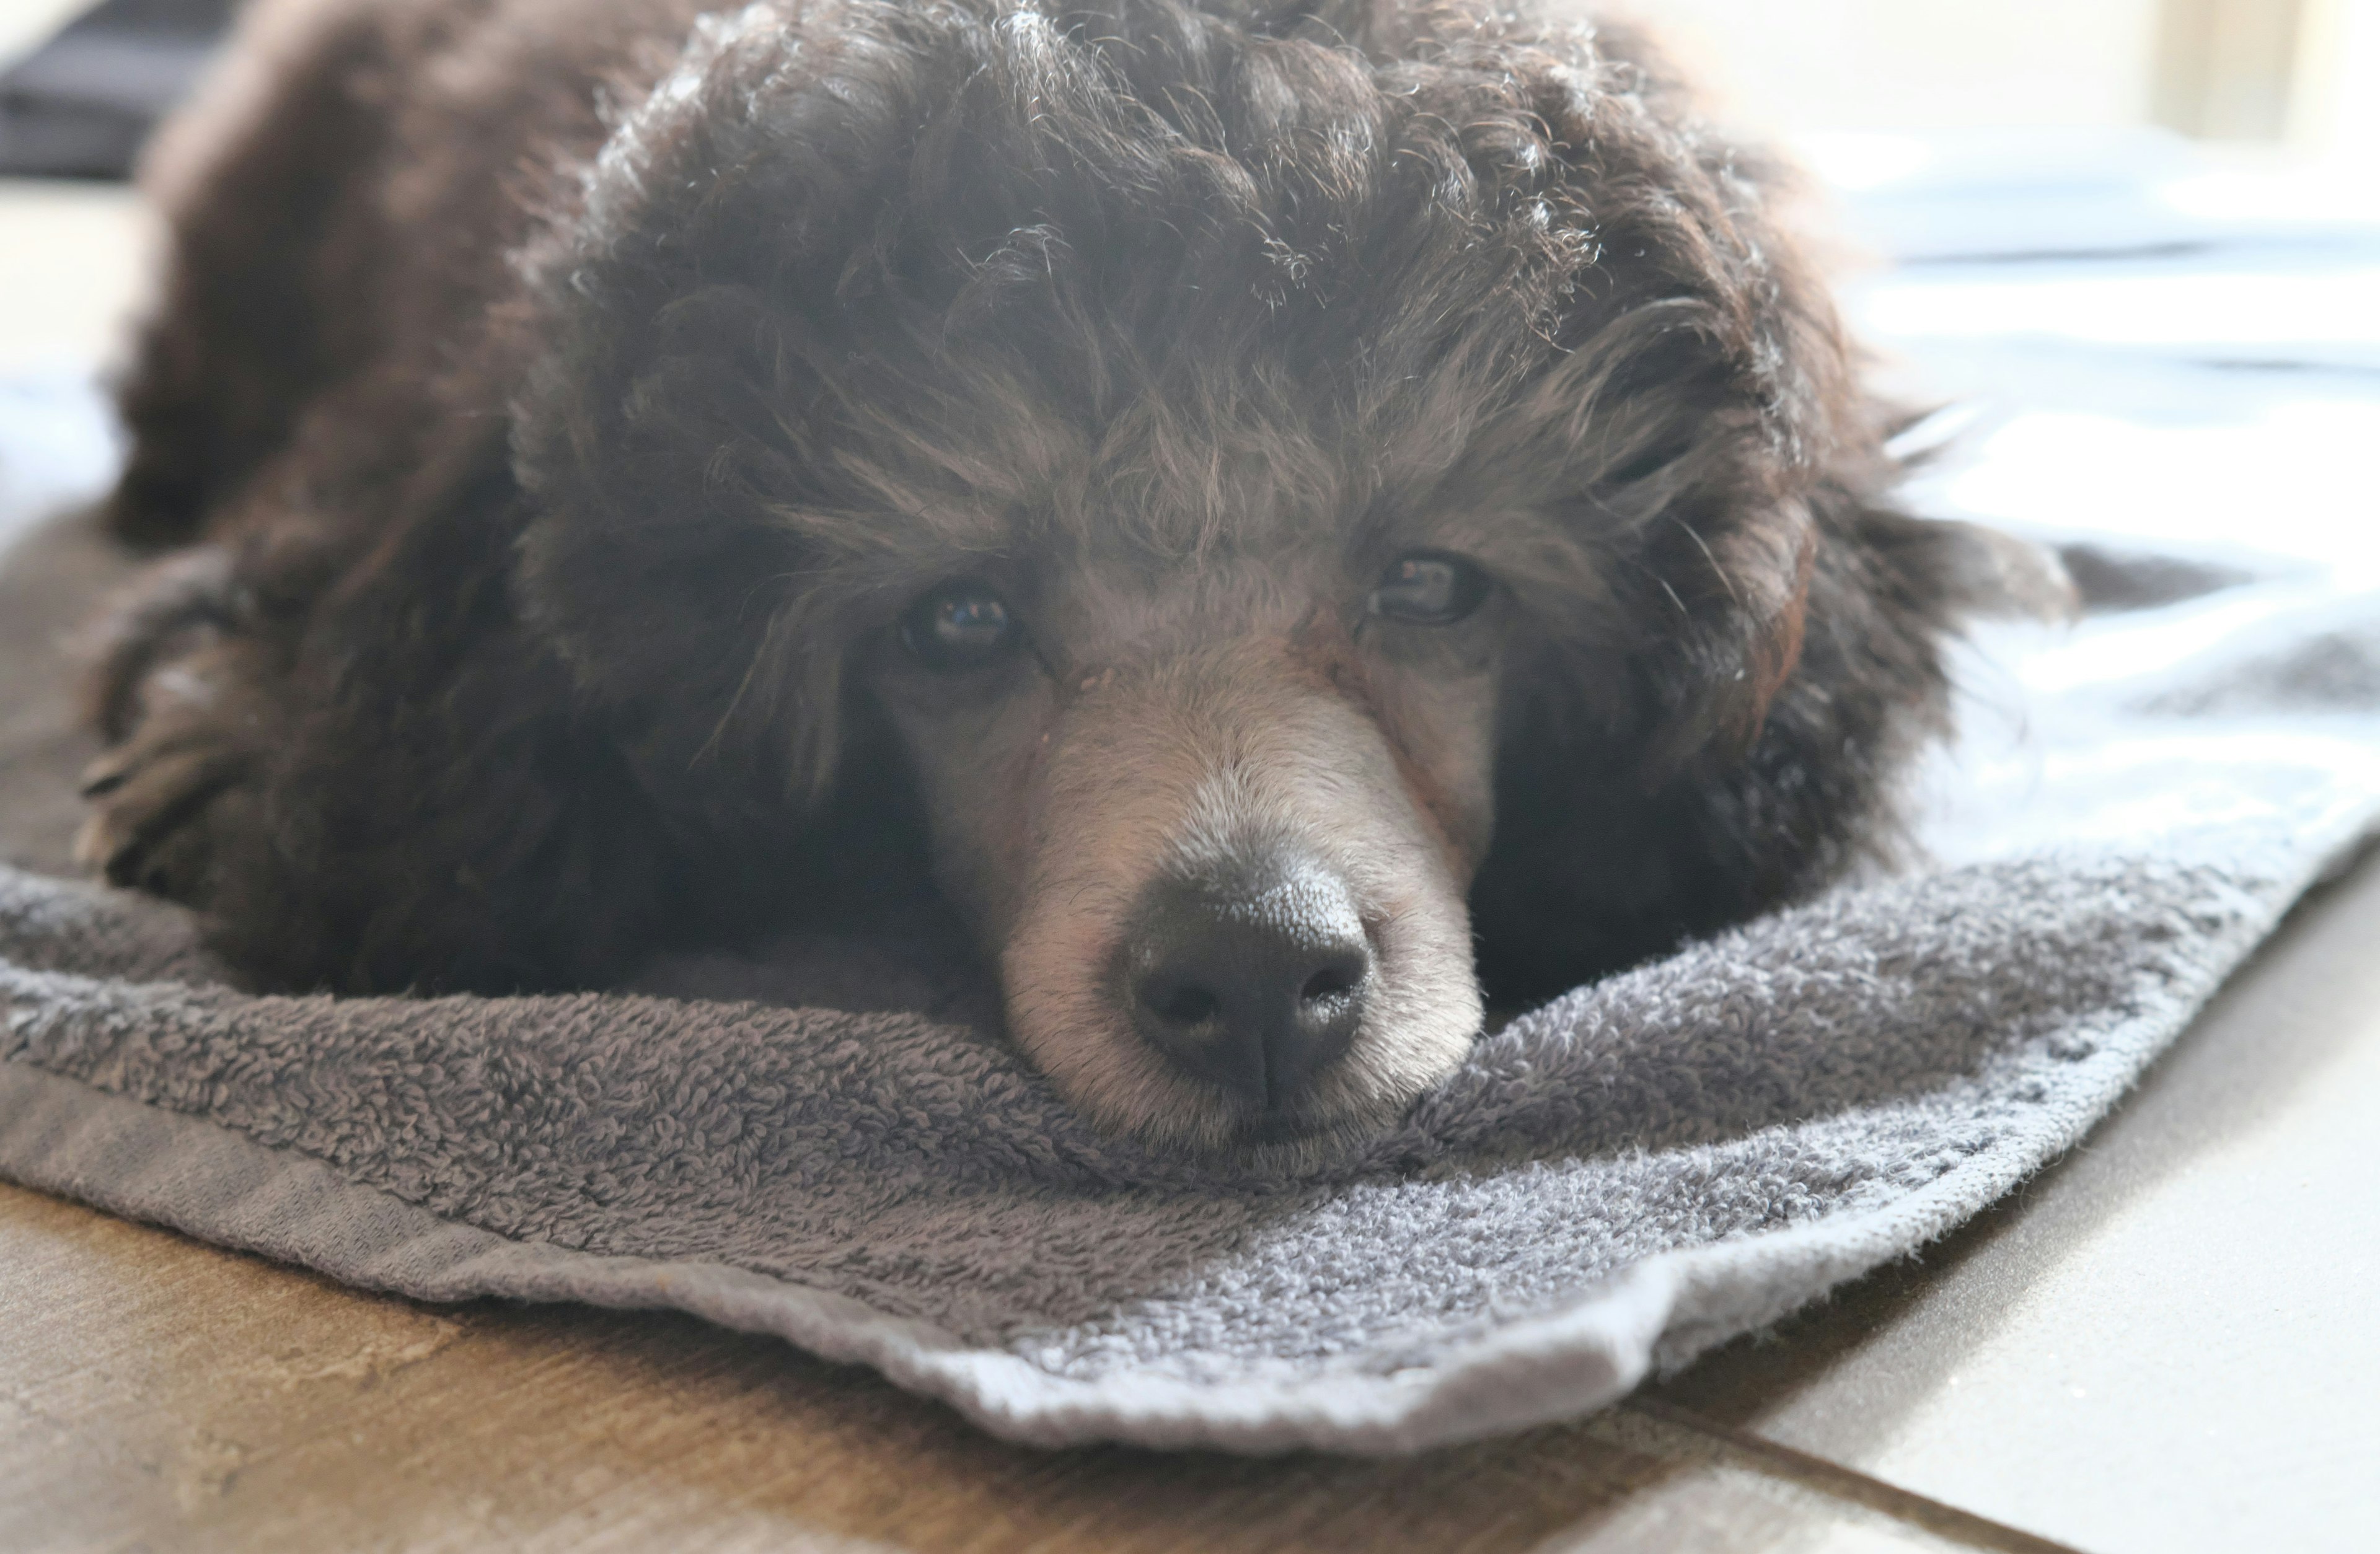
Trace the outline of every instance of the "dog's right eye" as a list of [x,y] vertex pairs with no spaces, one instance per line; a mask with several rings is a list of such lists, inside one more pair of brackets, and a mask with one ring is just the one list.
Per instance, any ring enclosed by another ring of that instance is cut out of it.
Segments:
[[957,672],[983,666],[1014,648],[1022,633],[1005,601],[990,587],[969,580],[944,585],[918,600],[902,618],[901,638],[910,653],[928,667],[943,672]]
[[1462,558],[1437,552],[1413,552],[1392,563],[1371,595],[1367,604],[1372,613],[1420,625],[1444,625],[1467,617],[1487,599],[1491,584],[1478,567]]

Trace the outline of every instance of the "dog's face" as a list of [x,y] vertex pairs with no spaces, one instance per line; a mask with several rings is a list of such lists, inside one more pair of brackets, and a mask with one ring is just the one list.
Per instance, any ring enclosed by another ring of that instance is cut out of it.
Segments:
[[[1779,896],[1838,858],[1873,794],[1888,720],[1936,694],[1925,593],[1821,545],[1823,487],[1859,434],[1832,315],[1781,252],[1733,151],[1694,138],[1636,65],[1605,60],[1586,34],[1451,9],[1349,5],[1257,18],[1135,0],[1097,14],[951,4],[718,19],[588,176],[584,211],[529,259],[547,300],[516,433],[521,475],[542,511],[524,543],[523,600],[661,804],[732,848],[844,786],[894,780],[850,756],[855,718],[889,724],[928,817],[935,873],[1002,977],[1014,1036],[1075,1103],[1110,1127],[1190,1147],[1294,1147],[1376,1129],[1460,1061],[1483,1018],[1472,925],[1492,918],[1556,977],[1594,971]],[[1814,589],[1834,601],[1819,646],[1846,689],[1813,689],[1769,716],[1799,662]]]
[[1289,1143],[1378,1127],[1461,1059],[1482,1021],[1464,894],[1490,839],[1496,683],[1507,601],[1492,577],[1438,535],[1352,535],[1335,514],[1242,512],[1205,552],[1163,559],[1124,543],[1096,552],[1006,549],[929,587],[867,647],[862,675],[901,735],[930,816],[937,876],[1002,972],[1013,1035],[1035,1062],[1099,1122],[1159,1141],[1208,1147]]

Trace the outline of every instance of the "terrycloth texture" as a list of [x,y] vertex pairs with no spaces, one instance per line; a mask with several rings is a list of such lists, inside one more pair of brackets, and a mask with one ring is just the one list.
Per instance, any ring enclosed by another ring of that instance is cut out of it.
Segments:
[[[1968,665],[1967,736],[1925,772],[1929,858],[1568,996],[1513,1022],[1364,1157],[1299,1179],[1232,1179],[1097,1139],[990,1033],[963,1023],[968,987],[895,946],[807,945],[765,966],[715,957],[648,968],[644,987],[763,992],[795,1008],[623,994],[424,1002],[249,997],[225,989],[174,909],[16,868],[0,877],[0,1173],[365,1283],[439,1300],[490,1293],[680,1308],[878,1367],[1013,1439],[1378,1452],[1408,1450],[1579,1413],[1951,1227],[2079,1137],[2320,872],[2346,858],[2380,817],[2380,599],[2355,564],[2272,549],[2263,523],[2177,547],[2093,533],[2101,600],[2172,601],[2096,616],[2075,631],[1989,633]],[[56,707],[25,684],[0,721],[34,756],[0,755],[0,815],[79,753]],[[35,534],[0,571],[0,608],[50,609],[95,552],[71,527]],[[1933,492],[1974,509],[2028,457],[2022,438]],[[9,828],[9,854],[39,863],[54,844]],[[2034,464],[2034,490],[2053,502],[2051,464]]]

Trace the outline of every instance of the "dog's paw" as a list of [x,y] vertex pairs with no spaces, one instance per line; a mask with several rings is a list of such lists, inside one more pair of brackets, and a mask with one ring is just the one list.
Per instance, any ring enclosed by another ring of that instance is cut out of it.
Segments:
[[93,807],[77,841],[77,857],[113,882],[194,904],[206,904],[219,846],[225,835],[254,814],[263,722],[255,695],[240,684],[237,656],[218,646],[151,668],[138,689],[139,710],[124,740],[84,771],[81,792]]

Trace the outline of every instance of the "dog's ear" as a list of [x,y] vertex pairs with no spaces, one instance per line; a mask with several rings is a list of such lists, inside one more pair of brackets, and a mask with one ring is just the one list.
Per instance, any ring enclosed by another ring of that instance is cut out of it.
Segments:
[[[1653,635],[1631,656],[1633,705],[1615,709],[1604,692],[1611,667],[1593,655],[1538,659],[1516,686],[1497,757],[1496,837],[1471,892],[1483,975],[1499,1002],[1542,998],[1808,892],[1893,838],[1892,782],[1913,741],[1941,728],[1948,697],[1937,639],[1965,603],[1976,560],[1970,529],[1910,517],[1873,491],[1841,480],[1822,481],[1805,502],[1763,512],[1705,552],[1697,542],[1628,604]],[[1718,607],[1686,591],[1697,580],[1717,591]]]
[[[1819,537],[1807,505],[1798,501],[1779,504],[1739,523],[1710,544],[1706,561],[1730,600],[1722,616],[1720,659],[1708,716],[1682,725],[1678,735],[1700,746],[1707,738],[1722,759],[1741,760],[1758,741],[1773,702],[1801,663],[1808,624],[1810,587]],[[1670,764],[1699,753],[1687,747],[1664,751]]]

